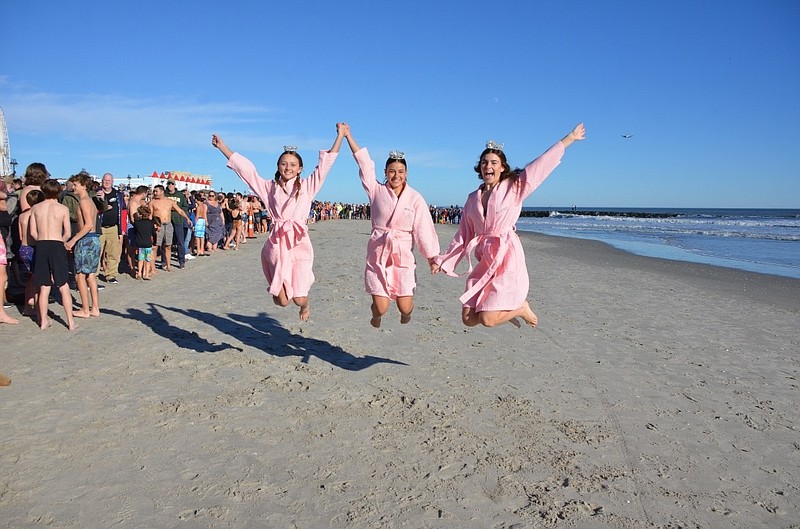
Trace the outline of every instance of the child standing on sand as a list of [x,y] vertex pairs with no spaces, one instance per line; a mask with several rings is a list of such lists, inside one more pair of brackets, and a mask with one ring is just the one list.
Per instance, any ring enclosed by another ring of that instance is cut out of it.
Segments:
[[299,178],[303,168],[302,159],[293,147],[285,147],[278,161],[274,180],[267,180],[260,177],[252,162],[240,154],[232,152],[217,135],[212,135],[212,145],[220,150],[228,160],[228,166],[235,171],[262,200],[273,221],[272,229],[262,250],[262,268],[275,304],[285,307],[292,301],[300,308],[299,316],[302,321],[309,321],[310,311],[308,295],[315,278],[312,269],[314,256],[306,225],[306,221],[313,200],[321,188],[328,173],[337,157],[344,134],[345,124],[337,123],[337,138],[329,151],[320,151],[318,165],[307,180]]
[[372,296],[372,310],[371,326],[380,328],[382,316],[388,311],[391,300],[395,301],[401,315],[400,323],[405,324],[410,321],[413,308],[413,296],[416,285],[416,264],[412,249],[416,245],[433,270],[434,260],[440,249],[438,239],[427,203],[421,194],[407,185],[407,165],[403,152],[391,151],[384,168],[385,184],[376,182],[375,165],[366,148],[360,148],[347,127],[345,137],[359,166],[361,182],[369,198],[372,223],[372,231],[367,248],[366,266],[364,279],[366,291]]
[[20,246],[18,252],[18,268],[20,276],[26,277],[24,292],[24,300],[23,315],[28,316],[35,316],[37,312],[36,305],[36,290],[33,280],[33,268],[35,260],[35,248],[32,244],[36,241],[31,241],[28,232],[31,208],[44,200],[44,195],[40,189],[32,189],[26,196],[26,200],[29,209],[21,213],[18,220],[18,225],[20,241]]
[[70,238],[71,232],[68,208],[57,201],[62,187],[56,179],[48,179],[40,186],[44,196],[44,201],[32,207],[29,225],[29,236],[36,241],[36,257],[34,269],[34,284],[38,289],[38,308],[40,329],[45,331],[52,323],[48,316],[48,306],[50,290],[53,285],[60,291],[68,329],[73,330],[77,328],[73,318],[72,301],[68,283],[68,267],[66,243]]
[[150,280],[151,276],[151,265],[153,262],[153,250],[152,246],[155,239],[155,234],[156,230],[154,221],[150,217],[150,208],[146,205],[140,205],[137,210],[136,220],[134,222],[135,239],[138,247],[137,264],[137,271],[136,278],[142,280]]

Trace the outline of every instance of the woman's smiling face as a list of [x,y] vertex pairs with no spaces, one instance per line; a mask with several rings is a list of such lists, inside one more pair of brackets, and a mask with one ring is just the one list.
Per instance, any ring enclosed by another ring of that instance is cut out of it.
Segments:
[[399,193],[405,185],[407,176],[407,170],[405,165],[400,162],[391,162],[385,169],[385,175],[387,182],[392,190]]
[[479,167],[481,177],[485,184],[491,188],[500,181],[500,177],[504,169],[503,163],[499,155],[490,152],[486,154],[481,158]]
[[284,153],[279,159],[277,166],[279,174],[284,181],[288,181],[299,176],[302,171],[302,166],[296,156],[290,153]]

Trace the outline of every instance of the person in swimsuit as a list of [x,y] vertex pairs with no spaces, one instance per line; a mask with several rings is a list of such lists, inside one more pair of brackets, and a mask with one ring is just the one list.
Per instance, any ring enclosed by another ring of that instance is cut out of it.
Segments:
[[25,297],[24,300],[23,315],[28,316],[34,316],[36,313],[36,289],[33,282],[33,272],[35,261],[35,241],[29,239],[29,221],[31,213],[31,208],[44,200],[44,195],[40,189],[32,189],[26,196],[27,210],[20,214],[18,222],[20,241],[20,247],[18,253],[18,268],[20,277],[26,277],[24,292]]
[[81,309],[72,313],[76,317],[81,318],[100,317],[99,301],[99,293],[97,281],[97,272],[99,268],[101,253],[101,245],[100,241],[101,229],[97,207],[89,195],[89,191],[93,186],[93,181],[89,173],[80,173],[69,178],[73,186],[73,191],[79,200],[78,219],[78,231],[65,245],[68,251],[73,251],[74,259],[75,276],[81,301]]
[[59,289],[65,314],[67,328],[71,331],[78,327],[73,318],[72,299],[68,283],[68,259],[65,244],[70,238],[71,234],[69,211],[67,207],[57,202],[61,189],[60,183],[54,179],[47,179],[41,187],[45,200],[31,207],[30,228],[29,234],[36,242],[36,259],[34,269],[34,285],[39,289],[37,303],[40,329],[44,330],[53,325],[48,316],[49,295],[53,284]]

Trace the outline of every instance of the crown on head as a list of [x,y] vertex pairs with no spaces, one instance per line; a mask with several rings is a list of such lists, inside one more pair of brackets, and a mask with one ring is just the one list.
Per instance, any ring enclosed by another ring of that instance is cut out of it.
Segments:
[[298,147],[296,146],[291,146],[287,145],[283,147],[285,152],[291,153],[295,153],[297,151]]
[[395,160],[403,160],[405,156],[405,153],[401,151],[397,150],[393,150],[389,152],[389,158]]
[[504,146],[504,144],[502,143],[498,143],[493,140],[488,140],[486,143],[486,148],[489,149],[497,150],[502,151]]

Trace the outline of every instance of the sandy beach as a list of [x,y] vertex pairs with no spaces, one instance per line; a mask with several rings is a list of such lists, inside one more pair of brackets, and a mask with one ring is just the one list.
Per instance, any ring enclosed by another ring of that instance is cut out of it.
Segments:
[[[393,308],[378,331],[369,325],[369,298],[363,291],[363,258],[370,229],[369,221],[329,221],[309,226],[316,253],[311,322],[300,323],[296,309],[272,306],[260,268],[261,239],[251,240],[243,248],[188,262],[186,271],[161,272],[153,282],[138,282],[124,277],[101,293],[102,315],[71,333],[63,326],[61,305],[51,304],[55,324],[43,333],[27,318],[18,326],[1,325],[0,368],[13,382],[0,390],[0,527],[16,528],[400,528],[796,528],[800,527],[800,426],[798,379],[800,342],[800,281],[708,266],[632,256],[596,242],[521,233],[531,278],[530,303],[541,321],[538,328],[463,328],[458,300],[465,282],[419,269],[413,322],[402,326]],[[457,227],[436,226],[444,249]]]

